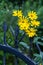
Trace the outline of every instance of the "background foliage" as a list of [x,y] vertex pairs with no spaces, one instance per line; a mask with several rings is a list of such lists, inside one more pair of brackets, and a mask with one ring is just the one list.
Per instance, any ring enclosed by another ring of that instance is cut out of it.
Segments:
[[[3,29],[3,24],[5,20],[8,26],[8,29],[6,33],[6,42],[13,47],[14,47],[14,38],[10,30],[10,26],[11,24],[14,30],[17,22],[17,17],[12,17],[12,11],[15,9],[22,9],[25,16],[26,14],[27,16],[27,12],[31,10],[32,10],[36,11],[39,17],[39,19],[41,23],[40,27],[38,29],[38,33],[37,31],[38,36],[36,37],[34,37],[33,42],[33,48],[32,49],[34,53],[32,57],[35,61],[39,63],[39,64],[42,63],[43,60],[42,61],[43,51],[43,47],[42,49],[43,45],[43,0],[0,0],[0,43],[4,44],[3,43],[3,38],[4,34]],[[23,42],[20,42],[19,46],[19,50],[23,51],[21,52],[27,54],[28,56],[29,52],[29,48],[30,42],[29,44],[29,39],[26,35],[25,38],[21,41]],[[11,55],[13,54],[10,54],[6,53],[6,64],[9,65],[14,65],[14,58],[12,57],[15,57]],[[1,60],[3,60],[2,56],[3,58],[3,51],[0,51],[0,65],[2,65],[3,61]],[[38,43],[42,51],[39,55],[39,53],[36,47],[35,46],[36,43]],[[19,59],[19,65],[26,65],[23,61]],[[24,33],[20,31],[19,33],[20,33],[18,38],[19,40],[20,36],[22,36],[21,32],[22,33]],[[35,56],[35,60],[34,58]],[[13,63],[12,64],[12,62],[13,62]],[[43,64],[42,64],[42,65],[43,65]]]

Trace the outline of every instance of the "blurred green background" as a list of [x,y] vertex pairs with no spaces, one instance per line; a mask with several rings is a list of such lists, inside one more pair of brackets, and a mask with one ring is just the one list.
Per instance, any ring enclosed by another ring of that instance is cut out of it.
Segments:
[[[39,20],[41,24],[39,28],[38,29],[38,33],[37,31],[38,36],[36,37],[34,37],[33,42],[33,46],[32,50],[33,52],[33,56],[32,57],[35,61],[39,63],[39,65],[40,65],[41,62],[42,64],[43,65],[42,58],[43,52],[43,0],[0,0],[0,43],[4,44],[3,43],[3,38],[4,34],[3,27],[3,23],[6,21],[8,28],[7,32],[6,33],[6,41],[10,46],[14,47],[14,38],[10,30],[10,24],[13,28],[14,29],[15,29],[17,21],[17,18],[12,16],[12,12],[14,9],[18,9],[16,10],[21,9],[22,9],[24,16],[28,14],[26,13],[31,10],[36,11],[38,15],[39,18],[37,19]],[[25,36],[21,43],[19,45],[19,50],[23,51],[21,52],[28,55],[29,53],[29,43],[30,45],[28,36]],[[14,65],[14,59],[15,61],[14,56],[14,55],[7,53],[6,54],[6,65]],[[39,45],[42,51],[42,53],[39,54],[39,53],[36,47],[35,48],[35,44],[38,42]],[[4,64],[3,63],[3,60],[2,62],[3,58],[3,51],[0,51],[0,65]],[[19,64],[17,65],[26,65],[20,58],[19,60]],[[20,37],[21,37],[23,32],[20,31],[19,34],[20,32],[18,39],[20,39]],[[34,59],[34,58],[35,58],[36,59]]]

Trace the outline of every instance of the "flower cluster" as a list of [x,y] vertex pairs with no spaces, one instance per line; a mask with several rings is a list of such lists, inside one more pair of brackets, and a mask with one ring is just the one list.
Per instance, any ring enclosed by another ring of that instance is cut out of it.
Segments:
[[22,30],[26,32],[26,34],[30,37],[32,37],[38,34],[36,34],[37,28],[40,24],[40,21],[37,20],[38,16],[36,12],[32,11],[28,12],[27,15],[28,16],[24,16],[22,12],[22,10],[16,10],[14,11],[13,12],[13,16],[17,16],[18,18],[18,25],[21,31]]

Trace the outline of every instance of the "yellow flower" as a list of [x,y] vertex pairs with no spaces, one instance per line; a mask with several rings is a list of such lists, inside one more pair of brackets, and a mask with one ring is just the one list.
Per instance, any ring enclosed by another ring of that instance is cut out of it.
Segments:
[[33,28],[28,29],[30,30],[26,30],[26,34],[30,37],[32,37],[36,35],[36,32],[37,30]]
[[37,25],[38,27],[40,25],[40,21],[33,20],[32,22],[31,20],[31,25],[36,27]]
[[12,13],[13,16],[17,16],[17,10],[13,11],[13,15]]
[[[26,23],[21,23],[21,26],[19,26],[20,30],[24,30],[28,28],[28,24]],[[26,25],[27,25],[27,26],[26,27]]]
[[22,17],[18,19],[18,25],[20,29],[20,30],[24,30],[29,28],[29,26],[28,19],[24,17]]
[[22,17],[22,10],[14,10],[12,15],[15,16]]
[[38,17],[36,12],[32,11],[28,12],[28,15],[31,20],[37,19]]
[[40,65],[42,65],[41,62]]

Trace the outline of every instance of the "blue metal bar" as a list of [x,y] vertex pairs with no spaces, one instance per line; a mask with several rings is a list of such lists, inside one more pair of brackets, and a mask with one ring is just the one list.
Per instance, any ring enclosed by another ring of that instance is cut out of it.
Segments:
[[5,21],[3,25],[4,37],[4,44],[7,45],[6,41],[6,37],[7,25]]
[[18,26],[16,26],[15,31],[15,41],[14,39],[15,43],[15,48],[18,49],[18,38],[19,30]]
[[[15,45],[15,47],[18,51],[18,37],[19,31],[18,24],[15,28],[15,41],[14,39]],[[15,61],[14,65],[18,65],[18,58],[19,57],[15,56]]]
[[32,45],[33,41],[33,38],[30,37],[29,40],[30,44],[29,53],[29,57],[32,58],[33,54],[32,47],[33,49],[33,43]]
[[[7,26],[5,21],[3,25],[4,37],[4,45],[7,45],[6,40],[6,36]],[[6,65],[6,52],[4,51],[3,61],[3,65]]]
[[14,65],[18,65],[18,57],[17,56],[13,57],[15,58],[14,63]]
[[29,65],[37,65],[35,62],[28,57],[24,55],[16,49],[11,47],[12,46],[1,45],[0,43],[0,50],[2,50],[6,52],[10,53],[16,56],[21,59]]
[[3,65],[6,65],[6,53],[4,51],[3,61]]

